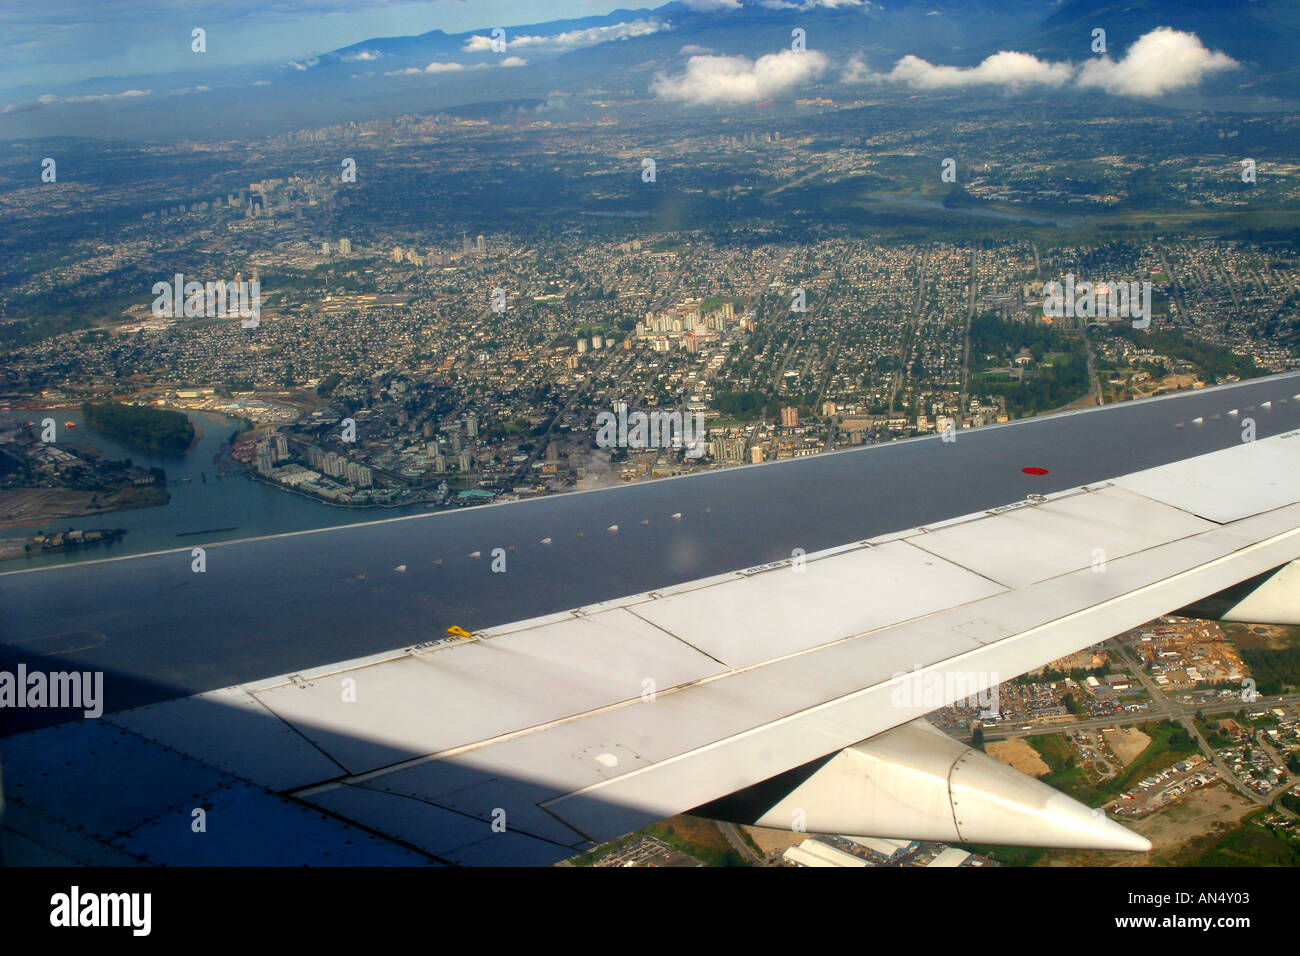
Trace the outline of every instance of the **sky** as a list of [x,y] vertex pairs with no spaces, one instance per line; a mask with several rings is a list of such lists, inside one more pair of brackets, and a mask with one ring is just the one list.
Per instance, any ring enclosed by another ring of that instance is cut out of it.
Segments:
[[619,8],[657,7],[665,1],[607,0],[169,0],[0,0],[0,62],[5,62],[0,89],[31,89],[38,93],[55,92],[90,78],[110,78],[191,71],[200,64],[190,46],[194,27],[206,30],[205,69],[255,64],[281,64],[376,37],[414,35],[438,29],[451,34],[496,25],[505,26],[603,14]]

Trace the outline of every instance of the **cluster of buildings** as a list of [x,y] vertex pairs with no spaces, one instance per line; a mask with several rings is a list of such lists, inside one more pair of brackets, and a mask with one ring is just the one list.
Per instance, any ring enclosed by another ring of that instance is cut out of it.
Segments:
[[[248,445],[253,445],[252,460],[257,473],[276,484],[338,503],[354,504],[371,502],[372,498],[368,491],[374,485],[372,468],[333,451],[322,451],[319,447],[291,444],[286,433],[269,433],[259,441],[247,440],[236,445],[232,454],[238,461],[248,458]],[[306,461],[306,466],[295,462],[294,458]]]
[[1122,794],[1109,808],[1118,816],[1141,817],[1166,808],[1191,792],[1219,780],[1219,774],[1207,762],[1205,756],[1193,755],[1143,779],[1132,789]]
[[784,851],[782,859],[785,864],[802,867],[862,868],[872,866],[947,868],[965,866],[978,867],[988,865],[990,861],[967,851],[937,843],[880,838],[836,835],[822,838],[810,837]]
[[1246,671],[1237,647],[1230,641],[1218,622],[1167,618],[1135,632],[1130,637],[1134,652],[1151,673],[1156,684],[1163,689],[1188,688],[1203,684],[1231,683],[1239,688]]

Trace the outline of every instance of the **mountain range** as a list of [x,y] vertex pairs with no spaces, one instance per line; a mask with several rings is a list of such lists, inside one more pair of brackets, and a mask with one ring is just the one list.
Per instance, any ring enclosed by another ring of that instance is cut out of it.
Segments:
[[[4,139],[74,134],[131,138],[233,137],[398,114],[476,107],[486,116],[526,108],[601,110],[611,103],[647,101],[728,107],[801,95],[851,96],[855,79],[867,90],[897,86],[938,92],[988,87],[1017,91],[1087,85],[1078,66],[1096,58],[1094,30],[1105,30],[1106,55],[1120,62],[1138,41],[1163,27],[1195,35],[1205,70],[1192,69],[1181,93],[1195,93],[1198,105],[1245,108],[1292,106],[1300,97],[1300,75],[1292,57],[1300,39],[1300,5],[1282,0],[1228,0],[1191,4],[1172,0],[1069,0],[1053,4],[1035,0],[804,0],[677,0],[666,5],[544,23],[499,25],[505,41],[493,47],[492,26],[455,35],[436,30],[416,36],[371,38],[297,61],[210,71],[94,80],[57,92],[27,90],[3,108]],[[1151,42],[1148,71],[1162,71],[1182,55]],[[1117,81],[1090,85],[1140,96],[1149,90],[1111,70]],[[810,59],[791,59],[797,29]],[[720,99],[707,91],[710,83],[726,92]]]

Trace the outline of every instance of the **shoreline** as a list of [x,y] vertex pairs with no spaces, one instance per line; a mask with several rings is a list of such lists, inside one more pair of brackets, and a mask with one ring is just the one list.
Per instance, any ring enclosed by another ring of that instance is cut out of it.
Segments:
[[[155,502],[131,502],[108,507],[99,507],[89,510],[74,509],[69,512],[50,513],[30,518],[24,518],[7,521],[0,519],[0,535],[9,530],[30,527],[37,527],[66,519],[89,518],[117,512],[164,506],[170,502],[172,496],[164,491],[163,499]],[[8,489],[12,491],[32,490],[59,493],[70,489]]]
[[398,508],[427,503],[425,499],[420,499],[394,504],[371,503],[363,504],[355,503],[337,502],[272,481],[254,471],[248,469],[241,463],[237,471],[252,479],[270,487],[276,490],[298,495],[321,504],[342,508],[357,509],[369,509]]

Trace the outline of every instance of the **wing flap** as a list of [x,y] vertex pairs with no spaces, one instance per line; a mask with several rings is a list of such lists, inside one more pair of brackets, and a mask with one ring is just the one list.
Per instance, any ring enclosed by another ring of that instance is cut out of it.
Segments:
[[[266,759],[244,760],[236,773],[270,792],[291,782],[297,799],[442,859],[460,862],[538,861],[616,836],[817,759],[1300,556],[1300,441],[1291,433],[1162,467],[1158,481],[1143,473],[1013,507],[810,555],[802,572],[790,563],[712,578],[663,596],[650,592],[587,609],[499,628],[475,640],[438,648],[411,648],[230,689],[226,718],[212,696],[213,720],[165,720],[130,710],[104,718],[133,728],[155,751],[165,745],[195,758],[190,777],[212,762],[210,787],[226,788],[233,758],[211,738],[248,720],[271,722],[257,739],[295,765],[290,773]],[[64,725],[6,741],[9,749],[81,748],[79,725]],[[1256,502],[1215,504],[1216,496],[1233,493],[1234,482],[1199,483],[1207,467],[1249,476],[1265,491]],[[1040,546],[1049,557],[1035,565],[1019,548]],[[148,818],[145,793],[126,816]],[[332,775],[301,785],[304,768]],[[300,739],[327,757],[304,759]],[[114,844],[133,852],[128,833]],[[1093,547],[1107,553],[1098,568]]]

